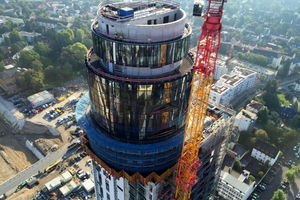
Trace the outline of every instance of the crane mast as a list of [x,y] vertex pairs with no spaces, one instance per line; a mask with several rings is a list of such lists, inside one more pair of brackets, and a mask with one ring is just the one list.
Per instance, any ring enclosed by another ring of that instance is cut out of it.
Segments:
[[205,19],[202,29],[201,35],[198,41],[197,50],[195,60],[194,70],[187,117],[185,127],[184,139],[183,143],[181,156],[178,161],[176,175],[176,187],[175,200],[186,200],[190,199],[191,191],[193,186],[197,181],[197,170],[200,165],[200,162],[198,156],[200,144],[202,140],[202,134],[211,87],[220,45],[221,29],[222,28],[221,19],[223,11],[223,6],[226,0],[208,0],[208,6],[206,12],[203,16]]

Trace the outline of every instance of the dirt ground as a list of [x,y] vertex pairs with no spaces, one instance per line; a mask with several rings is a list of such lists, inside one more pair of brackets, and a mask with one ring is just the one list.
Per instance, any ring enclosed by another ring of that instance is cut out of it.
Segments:
[[[59,171],[55,170],[45,177],[41,179],[37,180],[39,181],[39,184],[36,186],[30,189],[26,188],[24,188],[7,198],[7,200],[28,200],[33,198],[35,194],[45,186],[45,184],[55,178],[60,174]],[[90,159],[90,157],[88,156],[84,158],[79,162],[78,163],[80,168],[82,168],[86,173],[87,171],[91,173],[91,166],[87,166],[85,165],[86,161]],[[65,166],[67,170],[71,168],[66,166],[68,166],[67,163],[70,158],[66,161],[64,162],[64,166]],[[78,156],[78,154],[74,154],[76,155],[71,156],[71,158]],[[60,173],[64,173],[66,171],[64,171]]]
[[[72,139],[70,132],[77,127],[74,126],[67,130],[62,126],[55,129],[61,134],[58,136],[54,136],[49,133],[37,134],[15,134],[9,133],[9,131],[0,125],[0,133],[3,132],[6,134],[4,136],[0,135],[0,183],[1,183],[13,176],[19,172],[30,166],[38,160],[26,147],[25,142],[28,138],[31,142],[35,142],[41,149],[44,153],[48,153],[50,148],[54,145],[57,145],[58,148],[65,144]],[[50,107],[35,116],[29,120],[35,123],[43,124],[48,125],[55,127],[57,120],[63,116],[72,113],[69,111],[65,112],[62,116],[52,121],[48,121],[43,118],[46,112],[52,108]],[[53,107],[57,107],[65,105],[69,101],[64,100]],[[82,93],[80,92],[71,94],[77,98]]]
[[12,176],[28,167],[33,163],[37,161],[37,159],[25,146],[25,141],[22,140],[22,138],[16,136],[11,134],[6,134],[8,135],[2,136],[0,138],[0,183],[4,182],[6,180]]

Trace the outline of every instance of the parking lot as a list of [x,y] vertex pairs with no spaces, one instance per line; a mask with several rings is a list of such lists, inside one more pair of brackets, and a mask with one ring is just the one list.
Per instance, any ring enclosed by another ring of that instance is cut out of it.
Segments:
[[[296,196],[300,191],[300,173],[297,174],[296,178],[294,183],[288,183],[285,176],[286,171],[290,170],[291,165],[295,165],[299,167],[300,167],[300,160],[297,155],[298,150],[299,152],[300,145],[297,146],[295,145],[293,146],[292,146],[289,152],[288,152],[281,158],[277,161],[269,172],[264,178],[261,183],[265,186],[265,188],[257,187],[250,197],[247,199],[253,199],[266,200],[271,199],[273,195],[276,190],[281,189],[285,192],[287,200],[296,200]],[[296,149],[295,146],[297,147]]]

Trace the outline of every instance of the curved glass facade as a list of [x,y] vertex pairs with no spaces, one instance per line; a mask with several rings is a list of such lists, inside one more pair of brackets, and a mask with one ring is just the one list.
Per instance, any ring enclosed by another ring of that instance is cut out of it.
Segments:
[[92,29],[93,48],[96,54],[105,62],[112,63],[118,65],[137,67],[145,67],[156,68],[161,67],[165,65],[172,64],[183,59],[183,57],[187,55],[189,49],[190,43],[190,34],[176,40],[169,41],[164,43],[151,43],[147,44],[143,43],[133,43],[120,41],[116,40],[112,40],[99,33],[94,29]]
[[169,138],[165,141],[151,144],[132,144],[115,140],[107,136],[100,131],[90,117],[86,112],[88,106],[91,102],[88,93],[86,93],[77,104],[75,115],[77,121],[86,132],[89,140],[89,145],[94,153],[104,162],[116,170],[125,170],[132,173],[139,172],[145,174],[153,172],[159,172],[175,165],[179,157],[180,156],[184,132],[182,130],[178,135]]
[[93,118],[98,125],[101,131],[109,136],[118,140],[133,143],[151,143],[165,140],[177,134],[184,129],[192,76],[191,71],[178,79],[167,82],[156,82],[140,84],[121,82],[117,80],[107,79],[97,75],[93,71],[89,70],[88,75],[90,93],[90,97],[92,102]]

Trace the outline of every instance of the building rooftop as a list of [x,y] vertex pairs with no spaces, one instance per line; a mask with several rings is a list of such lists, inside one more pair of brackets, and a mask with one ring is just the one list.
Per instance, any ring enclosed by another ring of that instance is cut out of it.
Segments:
[[32,32],[21,31],[19,32],[22,37],[30,37],[41,36],[41,34],[40,33]]
[[246,68],[236,67],[233,69],[233,73],[236,73],[246,77],[257,72],[254,71]]
[[257,140],[254,147],[255,149],[271,157],[271,158],[275,158],[279,151],[279,149],[275,147],[268,143],[261,140]]
[[252,187],[253,181],[252,183],[249,179],[243,178],[240,177],[244,175],[237,172],[231,169],[231,171],[229,168],[225,167],[224,170],[221,171],[221,180],[232,186],[236,189],[237,189],[243,193],[245,193],[250,189],[248,188]]
[[9,65],[4,66],[5,71],[6,70],[13,69],[15,66],[11,64]]
[[225,80],[224,81],[224,83],[229,84],[227,85],[235,86],[235,85],[243,80],[244,80],[244,78],[238,75],[233,75],[233,76],[226,74],[222,76],[221,75],[221,79]]
[[132,20],[136,21],[142,18],[154,16],[155,17],[162,15],[171,11],[174,9],[178,9],[179,8],[179,4],[175,2],[170,1],[166,2],[154,1],[142,1],[126,2],[122,2],[114,3],[107,1],[109,2],[103,1],[105,2],[101,3],[99,7],[100,7],[99,12],[101,15],[113,20],[120,21],[127,21]]
[[252,120],[256,120],[257,118],[257,117],[256,113],[254,113],[250,111],[243,109],[237,114],[236,119],[246,118]]
[[211,88],[211,90],[219,94],[221,94],[228,90],[230,88],[226,87],[227,86],[213,84]]
[[265,106],[261,103],[257,101],[253,100],[247,105],[248,108],[248,106],[256,110],[259,110],[263,107]]

